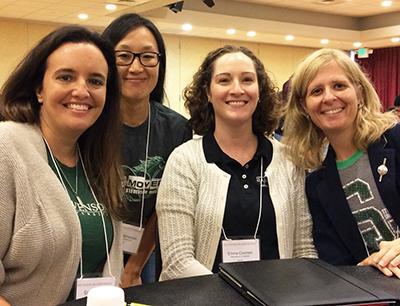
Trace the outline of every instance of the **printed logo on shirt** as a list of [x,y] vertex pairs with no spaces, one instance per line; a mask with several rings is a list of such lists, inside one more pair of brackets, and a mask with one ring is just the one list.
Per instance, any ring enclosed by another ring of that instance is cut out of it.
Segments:
[[345,193],[347,201],[348,200],[354,196],[358,197],[360,203],[364,203],[374,199],[370,186],[368,183],[358,178],[343,186],[344,191]]
[[256,182],[259,183],[261,182],[262,186],[261,184],[261,187],[268,187],[268,181],[266,176],[260,177],[262,176],[256,176]]
[[358,178],[343,186],[347,201],[353,198],[353,200],[358,201],[360,209],[353,211],[353,215],[358,225],[360,231],[366,244],[371,251],[375,251],[379,250],[379,243],[384,240],[389,241],[393,240],[395,236],[394,228],[396,228],[395,223],[390,214],[387,208],[379,209],[368,203],[375,198],[371,189],[369,183],[359,178]]
[[105,217],[106,214],[107,216],[107,211],[102,203],[97,204],[95,203],[80,203],[76,201],[72,201],[75,207],[76,212],[81,215],[92,216],[101,216],[101,211]]
[[145,199],[157,194],[158,189],[161,179],[161,178],[156,177],[164,170],[165,162],[163,158],[159,156],[152,157],[148,157],[147,162],[146,177],[144,177],[145,167],[145,161],[140,159],[140,164],[132,168],[128,166],[122,165],[124,174],[123,181],[123,187],[125,198],[130,202],[137,202],[141,201],[141,197],[144,190],[144,197]]
[[382,212],[374,207],[369,207],[353,212],[353,214],[358,224],[361,233],[366,243],[370,249],[375,250],[379,250],[379,243],[384,240],[389,241],[395,239],[395,236],[391,226],[382,213]]

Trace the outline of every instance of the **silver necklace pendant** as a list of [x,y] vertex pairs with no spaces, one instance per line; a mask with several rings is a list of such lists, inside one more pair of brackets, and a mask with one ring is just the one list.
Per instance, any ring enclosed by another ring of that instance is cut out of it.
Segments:
[[378,174],[380,175],[379,180],[379,182],[381,182],[384,175],[386,175],[388,171],[388,168],[386,166],[386,160],[388,159],[384,158],[383,162],[377,169]]

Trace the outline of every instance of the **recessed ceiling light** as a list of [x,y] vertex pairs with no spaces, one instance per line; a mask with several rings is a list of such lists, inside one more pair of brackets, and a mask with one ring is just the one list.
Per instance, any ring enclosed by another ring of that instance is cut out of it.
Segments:
[[78,16],[79,19],[84,20],[88,19],[89,18],[88,14],[84,13],[80,13]]
[[295,37],[292,35],[290,34],[285,36],[285,40],[290,41],[294,40]]
[[361,47],[362,43],[360,42],[354,42],[353,45],[356,49],[357,48]]
[[384,7],[388,7],[392,6],[392,3],[394,3],[390,0],[385,0],[381,2],[381,6]]
[[248,31],[246,35],[249,37],[255,37],[256,36],[256,32],[254,31]]
[[236,34],[236,30],[232,28],[228,29],[227,28],[226,32],[228,35],[232,35]]
[[106,10],[111,11],[115,11],[117,8],[118,7],[114,4],[106,4],[105,6]]
[[400,42],[400,37],[393,37],[392,39],[391,37],[391,42],[396,43]]
[[329,39],[321,39],[320,42],[321,44],[325,45],[329,43]]
[[191,31],[193,27],[192,26],[192,25],[188,23],[184,23],[186,24],[183,24],[181,28],[183,29],[181,30],[187,31]]

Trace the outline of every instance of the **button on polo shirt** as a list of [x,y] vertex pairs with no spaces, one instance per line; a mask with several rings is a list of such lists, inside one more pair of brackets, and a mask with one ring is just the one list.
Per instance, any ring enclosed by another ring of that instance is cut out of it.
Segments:
[[[233,238],[241,236],[248,236],[253,237],[256,229],[260,205],[259,201],[260,185],[259,181],[263,181],[262,195],[263,194],[262,212],[259,229],[257,235],[260,239],[261,259],[278,259],[279,255],[277,239],[275,213],[269,193],[267,178],[264,175],[266,169],[270,163],[272,158],[272,144],[262,135],[258,136],[258,144],[256,152],[252,159],[242,166],[241,164],[224,153],[216,141],[213,133],[208,133],[203,138],[203,146],[206,159],[208,163],[214,163],[223,171],[231,175],[225,208],[223,223],[224,230],[228,238]],[[218,263],[222,262],[221,249],[219,246],[213,268],[213,272],[218,272]],[[263,157],[263,174],[261,172],[261,157]]]

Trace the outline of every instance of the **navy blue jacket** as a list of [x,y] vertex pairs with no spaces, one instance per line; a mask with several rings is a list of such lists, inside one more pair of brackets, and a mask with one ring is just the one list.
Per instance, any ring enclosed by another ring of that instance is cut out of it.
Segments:
[[[313,234],[314,242],[320,258],[334,265],[355,265],[368,256],[356,222],[352,214],[345,196],[337,169],[335,154],[330,146],[322,167],[318,170],[309,174],[306,180],[306,192],[313,221]],[[368,157],[378,190],[385,205],[398,225],[400,225],[400,124],[385,132],[379,140],[368,147]],[[377,169],[383,162],[386,157],[387,174],[382,177],[381,183]]]

